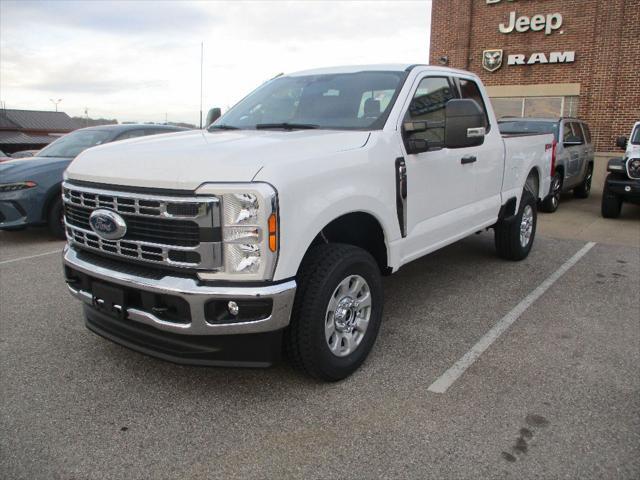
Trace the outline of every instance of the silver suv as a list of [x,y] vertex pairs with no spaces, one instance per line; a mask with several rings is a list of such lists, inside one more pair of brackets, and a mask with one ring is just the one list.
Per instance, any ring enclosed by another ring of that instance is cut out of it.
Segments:
[[548,196],[544,199],[541,205],[542,210],[550,213],[556,211],[558,207],[561,193],[571,190],[576,198],[587,198],[590,192],[594,163],[594,148],[589,127],[584,121],[573,118],[529,118],[503,117],[498,121],[500,130],[503,134],[526,134],[553,133],[554,137],[553,162],[555,169]]

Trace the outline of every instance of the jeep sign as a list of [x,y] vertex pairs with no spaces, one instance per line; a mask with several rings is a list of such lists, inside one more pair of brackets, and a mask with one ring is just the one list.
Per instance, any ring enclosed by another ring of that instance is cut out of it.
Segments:
[[554,31],[558,29],[562,26],[563,22],[562,14],[558,13],[554,13],[545,15],[539,14],[533,15],[531,18],[525,15],[518,17],[516,11],[511,11],[509,17],[508,22],[499,24],[499,30],[501,33],[508,34],[514,31],[522,33],[530,30],[535,31],[544,31],[546,35],[550,35]]

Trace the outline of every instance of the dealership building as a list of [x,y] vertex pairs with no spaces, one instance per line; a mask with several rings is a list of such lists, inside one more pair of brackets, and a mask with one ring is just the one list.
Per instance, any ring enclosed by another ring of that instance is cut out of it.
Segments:
[[640,120],[640,78],[638,74],[638,43],[640,36],[640,8],[637,0],[432,0],[430,63],[469,70],[479,75],[487,86],[497,116],[572,116],[582,118],[590,124],[597,152],[615,152],[615,137],[629,134],[634,122]]

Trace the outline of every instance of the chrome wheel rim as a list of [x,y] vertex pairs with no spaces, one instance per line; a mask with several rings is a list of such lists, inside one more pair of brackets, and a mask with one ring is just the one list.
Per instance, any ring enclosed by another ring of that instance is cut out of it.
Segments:
[[533,210],[530,205],[526,205],[523,210],[520,228],[520,242],[522,247],[525,248],[529,243],[532,235],[533,229]]
[[561,183],[560,178],[556,175],[553,179],[551,198],[551,201],[554,208],[558,207],[561,190]]
[[369,285],[364,278],[358,275],[349,275],[338,284],[330,299],[326,310],[325,321],[325,337],[327,345],[332,354],[338,357],[347,356],[356,350],[365,336],[371,317],[371,293]]

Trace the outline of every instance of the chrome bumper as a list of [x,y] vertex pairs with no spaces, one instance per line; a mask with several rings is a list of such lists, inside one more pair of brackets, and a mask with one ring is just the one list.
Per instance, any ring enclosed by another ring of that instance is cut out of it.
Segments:
[[[194,279],[171,276],[170,274],[160,279],[144,278],[120,271],[95,265],[79,258],[75,250],[67,245],[63,253],[63,263],[69,267],[97,279],[132,288],[159,294],[167,294],[181,297],[188,303],[191,311],[191,322],[185,324],[175,323],[160,319],[152,313],[135,308],[127,308],[125,318],[154,327],[160,330],[185,335],[229,335],[267,332],[282,329],[289,324],[297,283],[293,280],[284,283],[259,287],[245,287],[240,285],[231,287],[201,286]],[[268,298],[274,300],[271,316],[260,320],[240,323],[212,324],[205,320],[205,303],[211,300],[253,299]],[[67,285],[71,294],[93,308],[92,293]]]

